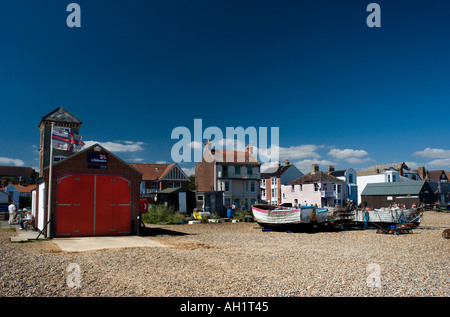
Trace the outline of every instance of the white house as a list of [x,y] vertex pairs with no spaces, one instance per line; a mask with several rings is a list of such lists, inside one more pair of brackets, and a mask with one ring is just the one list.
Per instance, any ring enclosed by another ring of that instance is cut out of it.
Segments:
[[346,197],[351,200],[352,200],[355,205],[359,204],[358,198],[358,194],[357,175],[356,171],[352,168],[349,168],[345,170],[334,170],[334,166],[329,166],[328,171],[329,174],[339,179],[344,181],[346,183],[345,186]]
[[282,203],[290,203],[294,206],[299,205],[316,205],[321,208],[327,206],[341,206],[346,198],[345,189],[345,182],[325,172],[319,171],[319,168],[317,164],[313,164],[311,173],[305,175],[291,182],[287,185],[282,185]]
[[367,168],[357,172],[358,202],[361,202],[361,194],[365,188],[367,184],[372,183],[387,183],[403,181],[413,179],[420,180],[419,175],[415,172],[409,169],[405,162],[396,162],[394,163],[380,164],[367,166]]

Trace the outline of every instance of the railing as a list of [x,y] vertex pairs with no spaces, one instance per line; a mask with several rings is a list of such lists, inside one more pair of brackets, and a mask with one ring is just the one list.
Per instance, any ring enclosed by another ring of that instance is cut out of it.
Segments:
[[321,193],[321,197],[324,198],[330,198],[341,199],[343,198],[343,194],[335,191],[328,191],[322,190]]
[[261,176],[260,177],[260,173],[250,174],[244,174],[246,175],[239,174],[223,173],[222,171],[218,171],[217,174],[217,176],[220,180],[221,178],[228,179],[234,179],[253,180],[260,180]]

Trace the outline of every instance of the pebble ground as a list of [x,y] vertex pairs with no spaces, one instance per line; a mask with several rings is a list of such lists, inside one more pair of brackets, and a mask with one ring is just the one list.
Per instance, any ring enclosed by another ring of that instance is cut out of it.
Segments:
[[[98,297],[121,296],[217,296],[221,297],[262,296],[326,296],[400,296],[404,297],[419,296],[450,296],[450,240],[442,239],[443,230],[450,227],[450,213],[426,212],[421,225],[410,234],[396,235],[378,234],[373,230],[358,230],[334,232],[294,233],[269,231],[264,233],[256,223],[216,223],[188,225],[149,226],[151,231],[159,234],[148,238],[170,246],[166,248],[132,248],[72,253],[63,252],[51,241],[38,241],[27,243],[11,243],[10,238],[15,232],[0,228],[0,296],[77,296]],[[74,279],[75,271],[66,271],[70,263],[76,263],[80,267],[79,280]]]

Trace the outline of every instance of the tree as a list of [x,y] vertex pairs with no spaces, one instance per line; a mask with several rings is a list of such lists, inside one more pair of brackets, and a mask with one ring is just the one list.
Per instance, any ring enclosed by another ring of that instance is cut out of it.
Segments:
[[195,175],[191,175],[190,177],[189,175],[189,182],[188,189],[192,191],[195,191]]

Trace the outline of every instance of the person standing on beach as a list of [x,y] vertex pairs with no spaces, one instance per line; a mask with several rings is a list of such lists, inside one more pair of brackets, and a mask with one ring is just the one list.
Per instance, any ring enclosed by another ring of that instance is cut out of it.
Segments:
[[8,207],[9,215],[9,223],[10,225],[13,224],[14,220],[16,216],[16,208],[14,204],[15,203],[11,203]]

